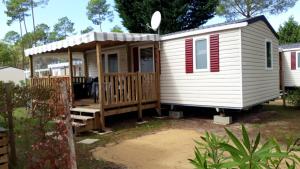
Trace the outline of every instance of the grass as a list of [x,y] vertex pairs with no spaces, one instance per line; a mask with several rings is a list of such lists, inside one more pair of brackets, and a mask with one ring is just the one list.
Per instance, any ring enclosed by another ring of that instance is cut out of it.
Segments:
[[[126,123],[121,125],[117,125],[112,128],[114,132],[110,134],[101,136],[96,134],[90,133],[85,133],[84,135],[75,138],[75,142],[88,138],[92,138],[99,139],[97,143],[90,145],[76,144],[77,164],[79,169],[91,169],[118,168],[125,168],[119,165],[104,161],[97,161],[92,159],[90,151],[94,148],[98,146],[103,146],[109,143],[115,142],[119,142],[122,140],[133,138],[147,134],[149,134],[164,127],[168,123],[166,123],[161,120],[155,120],[151,119],[148,123],[141,125],[135,126],[135,122],[130,124]],[[33,139],[32,138],[34,137],[28,128],[29,124],[36,123],[33,119],[29,118],[24,108],[19,108],[14,111],[14,119],[16,139],[16,145],[18,160],[18,167],[15,169],[21,169],[26,168],[27,162],[27,158],[26,153],[30,150]],[[0,115],[0,126],[7,127],[7,125]]]
[[[93,133],[87,133],[75,138],[76,143],[77,142],[87,138],[92,138],[99,139],[99,141],[91,145],[76,144],[77,162],[79,169],[93,169],[116,168],[114,169],[124,168],[124,166],[104,161],[97,161],[92,159],[90,151],[99,146],[104,146],[111,143],[118,143],[124,140],[139,137],[145,135],[171,127],[179,128],[183,127],[180,125],[185,120],[162,120],[149,118],[148,123],[141,125],[136,125],[135,120],[129,119],[129,122],[113,124],[112,127],[113,133],[101,136]],[[266,114],[271,114],[270,116],[262,117],[260,121],[256,122],[246,122],[247,125],[252,133],[261,132],[263,137],[275,137],[280,141],[284,142],[285,138],[289,136],[300,138],[300,111],[292,107],[284,107],[276,105],[265,105],[262,111],[267,112]],[[27,159],[25,152],[30,151],[30,145],[32,141],[32,134],[28,131],[31,131],[26,127],[27,125],[35,122],[27,116],[23,108],[15,109],[14,115],[15,119],[14,124],[15,122],[16,143],[18,156],[19,168],[17,169],[25,168]],[[0,119],[0,125],[5,126],[3,119]],[[246,114],[250,117],[253,114]],[[224,131],[222,127],[219,131]],[[274,113],[268,113],[268,112],[276,112]]]

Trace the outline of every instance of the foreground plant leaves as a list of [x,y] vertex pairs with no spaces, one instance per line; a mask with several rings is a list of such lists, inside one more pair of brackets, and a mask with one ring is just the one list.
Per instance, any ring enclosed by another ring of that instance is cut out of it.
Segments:
[[229,130],[225,128],[226,133],[229,139],[230,140],[226,140],[218,137],[212,133],[207,133],[206,131],[205,137],[202,137],[202,142],[196,142],[198,146],[195,147],[195,159],[189,161],[198,169],[204,169],[208,168],[213,169],[231,169],[235,168],[246,169],[279,169],[282,165],[286,165],[286,169],[295,169],[300,166],[300,159],[295,152],[300,152],[299,144],[300,139],[295,140],[291,138],[287,141],[286,150],[283,150],[280,144],[273,138],[269,139],[263,143],[261,143],[261,135],[259,132],[256,136],[254,140],[250,140],[249,135],[244,125],[242,125],[242,139],[239,139],[234,133]]

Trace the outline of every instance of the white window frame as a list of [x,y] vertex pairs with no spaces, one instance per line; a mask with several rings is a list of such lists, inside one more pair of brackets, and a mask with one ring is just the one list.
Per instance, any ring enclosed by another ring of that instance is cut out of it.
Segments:
[[[273,56],[273,45],[272,40],[268,39],[265,39],[264,45],[265,47],[265,69],[268,70],[273,70],[273,61],[274,63]],[[271,46],[270,49],[271,47],[271,52],[270,50],[271,56],[271,67],[268,67],[267,60],[267,42],[270,42]]]
[[105,51],[100,54],[103,54],[105,59],[104,58],[105,64],[104,62],[105,66],[105,72],[103,73],[112,73],[107,70],[109,70],[108,65],[108,55],[113,54],[117,54],[117,58],[118,66],[117,64],[118,70],[119,73],[120,71],[120,59],[119,50],[113,50],[109,51]]
[[[210,40],[209,36],[203,36],[199,37],[193,38],[193,66],[194,72],[208,72],[210,69]],[[197,69],[196,64],[196,41],[198,41],[199,40],[206,40],[207,42],[207,68],[203,69]]]
[[153,62],[153,72],[155,72],[155,62],[154,49],[154,45],[146,45],[142,46],[138,46],[138,53],[139,67],[139,72],[141,72],[141,49],[150,48],[152,48],[152,52]]
[[300,53],[300,51],[299,51],[297,52],[296,53],[296,70],[300,70],[300,65],[298,65],[298,64],[300,57],[298,56]]

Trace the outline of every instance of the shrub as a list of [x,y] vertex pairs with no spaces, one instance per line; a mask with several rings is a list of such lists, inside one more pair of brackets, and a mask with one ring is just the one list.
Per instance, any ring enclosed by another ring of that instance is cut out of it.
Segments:
[[242,127],[242,139],[240,139],[229,130],[225,128],[229,140],[225,140],[224,138],[220,138],[211,133],[206,133],[204,137],[201,138],[202,142],[196,142],[197,146],[195,148],[195,159],[190,159],[190,162],[198,169],[227,169],[231,168],[252,169],[278,169],[285,165],[289,169],[295,169],[299,166],[300,158],[296,154],[296,152],[300,152],[300,139],[293,141],[293,139],[288,139],[286,149],[283,150],[279,143],[274,139],[269,139],[262,144],[261,143],[261,136],[259,132],[255,139],[250,141],[249,135],[247,131],[243,125]]
[[300,88],[296,88],[298,89],[288,92],[287,99],[288,103],[295,106],[300,107]]

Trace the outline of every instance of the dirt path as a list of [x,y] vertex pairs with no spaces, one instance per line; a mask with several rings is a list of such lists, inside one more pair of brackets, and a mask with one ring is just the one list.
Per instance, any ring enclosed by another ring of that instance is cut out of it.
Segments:
[[160,168],[169,169],[189,169],[193,166],[189,163],[188,159],[195,157],[193,151],[195,145],[194,140],[197,139],[198,141],[201,134],[194,130],[171,129],[169,130],[163,131],[150,135],[140,137],[135,139],[127,140],[116,145],[112,145],[104,147],[98,147],[92,151],[94,158],[98,159],[104,159],[104,160],[122,164],[126,166],[130,169],[156,169]]

